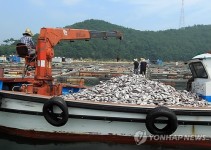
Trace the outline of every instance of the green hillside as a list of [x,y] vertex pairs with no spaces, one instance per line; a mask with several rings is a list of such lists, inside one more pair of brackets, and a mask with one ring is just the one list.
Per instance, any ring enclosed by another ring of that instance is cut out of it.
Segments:
[[[115,59],[118,54],[121,59],[131,60],[134,58],[138,58],[143,57],[151,59],[161,59],[165,61],[172,60],[187,60],[198,54],[206,52],[211,50],[211,25],[197,25],[176,30],[176,29],[167,30],[163,31],[141,31],[123,27],[103,21],[99,20],[95,20],[91,19],[65,27],[94,30],[105,31],[110,31],[117,30],[122,32],[124,37],[122,41],[116,40],[115,38],[111,38],[107,40],[97,39],[92,39],[89,41],[76,41],[74,42],[62,41],[54,48],[56,56],[76,58],[88,58],[105,60],[108,59]],[[0,55],[7,55],[15,53],[15,44],[19,41],[15,41],[15,43],[11,45],[0,45]],[[37,34],[33,37],[35,42],[39,34]]]

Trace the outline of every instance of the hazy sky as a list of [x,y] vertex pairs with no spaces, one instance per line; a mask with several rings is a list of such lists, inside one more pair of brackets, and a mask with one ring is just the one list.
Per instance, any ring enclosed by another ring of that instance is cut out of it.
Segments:
[[[19,39],[26,28],[30,28],[33,33],[39,33],[41,27],[62,27],[89,19],[97,19],[106,21],[118,25],[139,30],[154,30],[152,31],[171,29],[177,29],[179,28],[182,0],[0,0],[0,16],[1,20],[0,27],[0,43],[4,40],[10,38]],[[191,26],[197,24],[204,24],[206,25],[211,24],[211,0],[184,0],[184,6],[185,26]]]

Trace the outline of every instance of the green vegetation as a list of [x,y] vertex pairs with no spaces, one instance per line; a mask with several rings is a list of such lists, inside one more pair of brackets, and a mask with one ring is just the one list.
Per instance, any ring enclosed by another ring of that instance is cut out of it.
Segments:
[[[162,31],[141,31],[123,27],[112,24],[104,21],[91,19],[86,21],[74,24],[70,26],[66,26],[65,28],[73,28],[94,30],[105,31],[117,30],[122,32],[124,37],[121,42],[114,38],[109,38],[108,40],[98,39],[92,39],[88,41],[76,41],[74,42],[62,41],[54,47],[55,52],[55,56],[68,57],[75,58],[88,58],[100,60],[107,60],[116,59],[117,55],[122,59],[129,60],[133,60],[133,58],[138,58],[143,57],[151,59],[161,59],[165,61],[187,60],[198,54],[200,54],[209,51],[211,48],[211,25],[196,25],[191,27],[187,27],[182,29],[173,29]],[[7,44],[2,44],[0,47],[0,55],[4,55],[15,54],[15,46],[18,40],[10,39],[5,41]],[[33,37],[35,42],[39,34],[37,34]],[[16,41],[12,44],[8,44],[12,41]]]

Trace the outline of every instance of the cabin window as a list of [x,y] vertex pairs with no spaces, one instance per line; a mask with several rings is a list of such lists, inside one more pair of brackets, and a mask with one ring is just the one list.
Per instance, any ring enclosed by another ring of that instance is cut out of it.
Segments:
[[208,78],[208,76],[204,67],[202,63],[200,62],[192,62],[194,63],[190,63],[189,66],[191,71],[194,78]]

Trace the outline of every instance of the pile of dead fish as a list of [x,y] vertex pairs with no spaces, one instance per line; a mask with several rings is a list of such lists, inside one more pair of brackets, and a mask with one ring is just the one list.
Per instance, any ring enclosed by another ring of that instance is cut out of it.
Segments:
[[98,102],[104,102],[124,104],[150,105],[180,106],[197,107],[207,106],[208,104],[207,102],[199,97],[194,93],[188,92],[185,90],[181,91],[177,90],[173,87],[162,83],[146,79],[140,75],[123,75],[123,76],[112,78],[109,80],[104,82],[91,88],[85,89],[80,92],[66,95],[61,97],[65,99],[86,100]]

